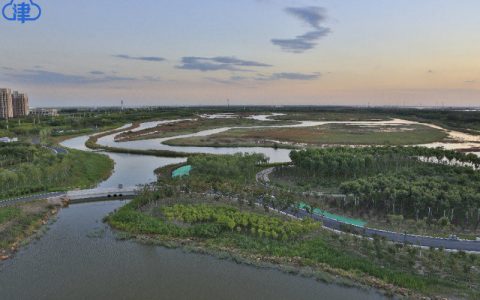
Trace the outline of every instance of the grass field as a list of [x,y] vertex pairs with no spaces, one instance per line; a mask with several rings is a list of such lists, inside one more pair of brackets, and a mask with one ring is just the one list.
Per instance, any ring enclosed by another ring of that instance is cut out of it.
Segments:
[[194,133],[201,131],[224,127],[256,126],[270,126],[296,123],[293,121],[261,121],[243,117],[238,117],[236,118],[222,118],[214,119],[198,118],[194,120],[187,120],[166,124],[162,124],[153,128],[151,128],[134,132],[128,131],[125,132],[116,136],[116,140],[121,141],[125,141],[147,139],[162,138]]
[[411,145],[429,143],[444,140],[447,136],[446,132],[421,125],[408,125],[394,126],[386,125],[371,127],[357,125],[337,124],[329,124],[315,127],[293,128],[233,129],[226,132],[204,137],[196,137],[170,140],[165,144],[183,146],[257,146],[291,148],[295,146],[307,144],[312,146],[331,145]]

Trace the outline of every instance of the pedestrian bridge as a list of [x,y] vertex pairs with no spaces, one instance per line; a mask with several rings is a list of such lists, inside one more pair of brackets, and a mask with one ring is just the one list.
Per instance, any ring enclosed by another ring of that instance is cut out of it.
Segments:
[[67,192],[66,197],[71,204],[77,203],[97,201],[107,200],[126,199],[130,199],[138,194],[137,187],[120,187],[118,188],[100,188],[88,190],[84,190],[72,191]]

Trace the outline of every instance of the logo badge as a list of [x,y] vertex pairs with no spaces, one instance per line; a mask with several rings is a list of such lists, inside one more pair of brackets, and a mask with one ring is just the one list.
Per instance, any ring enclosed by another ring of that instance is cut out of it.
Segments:
[[34,21],[38,20],[42,13],[41,7],[37,4],[32,1],[34,0],[10,0],[10,2],[3,6],[2,10],[2,14],[5,19],[9,21],[15,22],[19,22],[23,24],[27,22]]

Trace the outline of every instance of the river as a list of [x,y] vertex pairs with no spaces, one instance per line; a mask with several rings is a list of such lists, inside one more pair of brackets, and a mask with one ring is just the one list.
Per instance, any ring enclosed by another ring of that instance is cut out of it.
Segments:
[[[433,124],[423,123],[399,119],[394,119],[383,121],[301,121],[297,124],[291,125],[258,126],[242,127],[226,127],[199,131],[199,132],[172,137],[143,140],[120,142],[115,141],[116,134],[108,135],[97,140],[97,143],[104,146],[115,147],[130,149],[155,150],[165,150],[177,152],[192,153],[223,154],[232,154],[240,152],[247,153],[261,153],[269,157],[272,163],[286,162],[290,161],[289,155],[292,150],[286,149],[277,149],[265,147],[202,147],[180,146],[171,146],[164,144],[164,142],[175,139],[194,137],[202,137],[224,132],[232,129],[241,128],[280,128],[303,127],[311,127],[332,124],[344,124],[366,126],[372,127],[389,125],[391,126],[414,125],[421,125],[444,131],[448,134],[449,142],[437,142],[419,145],[432,148],[441,147],[452,150],[476,147],[480,147],[480,136],[474,135],[448,130]],[[258,120],[268,120],[267,116],[261,115],[254,118]],[[155,122],[148,122],[148,128],[155,127]],[[158,125],[166,122],[157,122]],[[167,121],[174,122],[179,120]]]
[[[104,202],[73,205],[59,212],[58,219],[40,239],[21,249],[14,258],[0,264],[0,298],[5,299],[329,299],[385,299],[374,290],[365,290],[321,283],[315,280],[287,274],[271,269],[260,269],[207,256],[126,241],[116,241],[114,234],[101,220],[104,216],[125,204],[121,201]],[[185,161],[185,158],[170,158],[112,153],[107,153],[115,162],[115,171],[109,179],[99,184],[99,188],[115,187],[119,184],[130,186],[155,181],[154,168]],[[187,152],[226,154],[241,152],[265,153],[273,162],[289,161],[289,150],[258,147],[237,148],[189,147],[172,147],[161,144],[170,138],[118,143],[114,142],[114,134],[100,139],[99,144],[136,149],[160,149]],[[63,146],[80,150],[89,151],[84,145],[88,137],[84,136],[64,141]],[[225,131],[231,128],[220,128],[183,136],[202,136]],[[303,122],[294,126],[313,126],[327,122]],[[159,122],[150,122],[140,125],[143,129],[155,126]],[[373,122],[352,122],[369,126]]]
[[[386,299],[382,295],[375,291],[322,283],[312,279],[288,274],[272,269],[258,268],[218,259],[210,256],[146,245],[130,241],[118,241],[109,227],[102,223],[102,218],[126,203],[123,201],[102,202],[72,205],[60,211],[57,219],[43,236],[20,250],[12,259],[0,264],[0,299],[208,299],[326,299],[330,300],[357,299]],[[115,187],[120,183],[129,186],[155,181],[153,170],[161,166],[186,161],[182,158],[167,158],[137,155],[107,153],[115,162],[114,174],[107,180],[99,185],[100,188]],[[88,137],[84,136],[68,140],[61,144],[66,147],[88,151],[84,145]]]
[[320,283],[315,280],[287,274],[275,270],[256,268],[208,256],[135,243],[130,241],[118,241],[111,230],[102,221],[103,216],[126,203],[120,201],[105,202],[73,205],[61,211],[57,220],[41,238],[24,248],[12,259],[0,264],[0,299],[24,299],[50,300],[59,299],[245,299],[326,299],[330,300],[353,299],[385,299],[376,292]]

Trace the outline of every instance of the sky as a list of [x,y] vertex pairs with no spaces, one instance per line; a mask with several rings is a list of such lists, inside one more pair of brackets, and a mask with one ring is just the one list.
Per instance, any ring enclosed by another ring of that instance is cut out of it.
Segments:
[[[228,98],[232,105],[365,105],[433,106],[480,106],[480,1],[476,0],[238,0],[98,0],[32,0],[42,8],[40,19],[23,24],[0,17],[0,86],[23,91],[29,94],[31,106],[103,106],[120,105],[121,99],[129,106],[154,105],[225,105]],[[2,8],[12,0],[0,0]],[[26,0],[13,0],[18,4]]]

